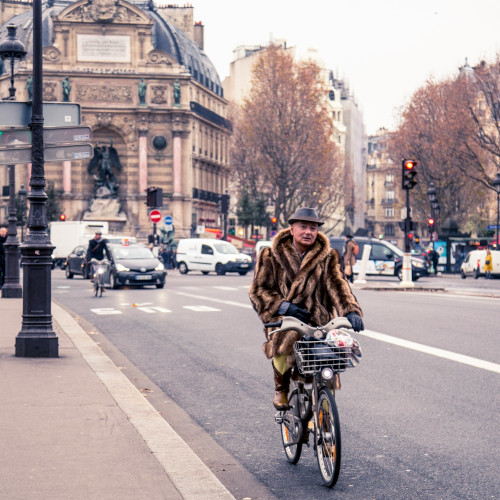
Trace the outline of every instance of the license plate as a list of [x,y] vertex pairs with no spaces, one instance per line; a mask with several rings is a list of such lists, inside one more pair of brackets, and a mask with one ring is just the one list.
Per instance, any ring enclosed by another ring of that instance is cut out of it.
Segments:
[[136,275],[135,278],[137,280],[151,280],[152,278],[152,276],[150,275]]
[[250,265],[248,264],[241,264],[241,266],[239,267],[246,268]]

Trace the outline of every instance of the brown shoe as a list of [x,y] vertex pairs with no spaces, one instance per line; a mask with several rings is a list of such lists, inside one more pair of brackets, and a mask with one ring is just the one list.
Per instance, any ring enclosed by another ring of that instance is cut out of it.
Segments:
[[278,410],[287,410],[289,407],[287,395],[285,392],[281,391],[275,391],[273,402],[274,407]]
[[291,369],[287,370],[283,375],[275,368],[274,363],[272,363],[274,374],[275,391],[275,395],[273,400],[273,404],[277,410],[287,410],[289,406],[287,395],[288,393],[291,373]]

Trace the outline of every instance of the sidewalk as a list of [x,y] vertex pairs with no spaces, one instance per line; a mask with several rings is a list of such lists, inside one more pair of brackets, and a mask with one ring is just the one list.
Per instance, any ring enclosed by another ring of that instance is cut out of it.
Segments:
[[0,299],[0,389],[2,396],[2,409],[0,413],[0,428],[2,447],[0,458],[0,498],[13,499],[150,499],[230,499],[234,498],[206,466],[66,311],[52,303],[54,327],[59,339],[59,358],[15,358],[15,339],[21,328],[22,299]]

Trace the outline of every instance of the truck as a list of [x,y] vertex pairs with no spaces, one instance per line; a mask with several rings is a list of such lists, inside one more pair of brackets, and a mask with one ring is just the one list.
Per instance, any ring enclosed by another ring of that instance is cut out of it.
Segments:
[[58,221],[49,223],[49,235],[51,243],[55,246],[52,256],[52,268],[59,266],[62,270],[67,257],[76,246],[81,245],[87,246],[90,239],[94,236],[95,232],[99,230],[104,234],[109,233],[109,226],[108,222],[102,221]]

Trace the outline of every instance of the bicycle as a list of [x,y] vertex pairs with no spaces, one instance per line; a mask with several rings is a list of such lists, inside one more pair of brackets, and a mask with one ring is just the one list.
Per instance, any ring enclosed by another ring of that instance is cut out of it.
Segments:
[[314,450],[324,484],[331,488],[337,483],[341,464],[341,433],[339,416],[335,400],[334,380],[336,374],[357,365],[361,356],[361,350],[358,342],[351,337],[352,326],[346,318],[335,318],[325,325],[318,327],[312,327],[293,317],[285,316],[282,321],[275,323],[268,323],[263,326],[278,329],[271,332],[269,336],[289,330],[297,331],[302,338],[293,345],[297,369],[299,377],[292,376],[289,393],[289,408],[278,412],[275,416],[275,421],[280,425],[282,441],[287,460],[294,465],[299,461],[304,443],[309,447],[309,437],[312,433]]
[[99,260],[92,258],[90,262],[92,267],[93,285],[95,296],[102,297],[103,290],[105,289],[105,285],[106,277],[108,274],[109,262],[107,259]]

